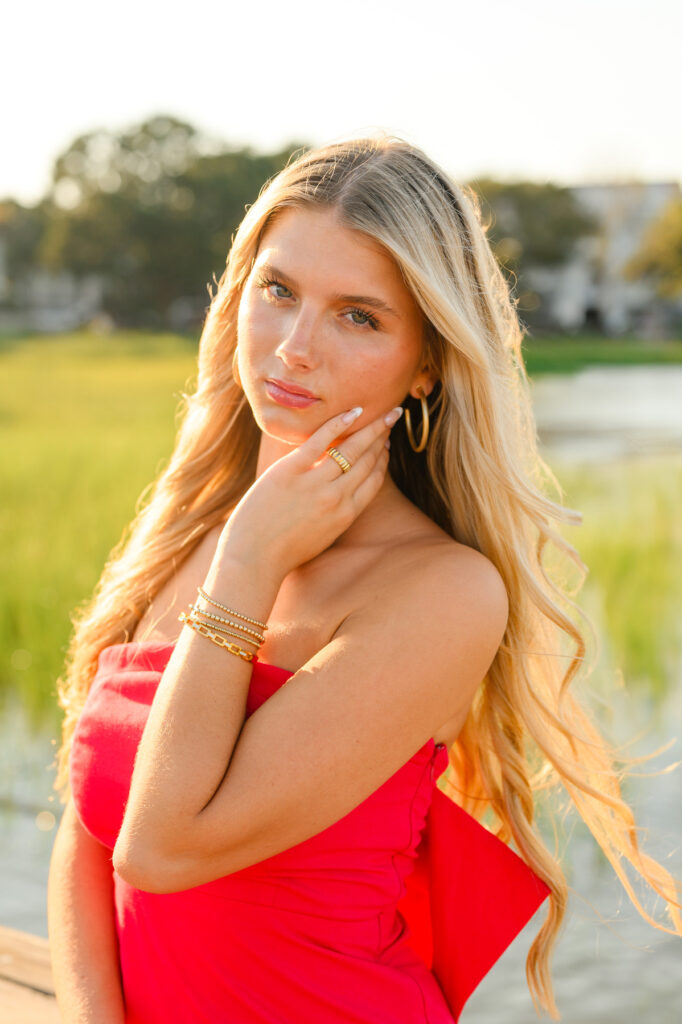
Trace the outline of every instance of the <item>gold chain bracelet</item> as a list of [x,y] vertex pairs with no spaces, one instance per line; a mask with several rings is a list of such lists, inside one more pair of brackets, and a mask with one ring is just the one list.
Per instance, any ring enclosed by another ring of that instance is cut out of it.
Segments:
[[254,658],[254,652],[247,651],[208,628],[197,620],[192,618],[181,612],[178,619],[183,622],[196,632],[209,639],[216,645],[241,658],[246,661],[251,662]]
[[197,586],[197,590],[201,597],[202,597],[211,604],[231,614],[263,629],[268,629],[267,624],[240,614],[217,601],[209,596],[201,586]]

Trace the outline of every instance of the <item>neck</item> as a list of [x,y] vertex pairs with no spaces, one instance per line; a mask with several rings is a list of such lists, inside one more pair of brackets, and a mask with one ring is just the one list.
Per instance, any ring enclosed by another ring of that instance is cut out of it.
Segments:
[[262,432],[261,434],[256,472],[256,479],[260,477],[267,469],[281,458],[292,451],[297,445],[287,443]]

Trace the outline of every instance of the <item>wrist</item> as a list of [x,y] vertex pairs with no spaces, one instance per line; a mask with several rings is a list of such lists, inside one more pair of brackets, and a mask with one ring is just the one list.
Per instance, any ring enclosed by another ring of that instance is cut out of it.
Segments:
[[[271,564],[247,559],[246,552],[240,551],[238,556],[227,550],[218,550],[201,585],[203,590],[212,598],[242,616],[247,616],[252,619],[267,622],[283,579]],[[225,614],[214,607],[212,611],[220,615]]]
[[255,539],[246,539],[232,530],[225,529],[220,538],[214,556],[213,562],[225,567],[224,572],[230,567],[237,572],[252,573],[272,586],[276,585],[278,589],[290,569],[277,553],[261,544]]

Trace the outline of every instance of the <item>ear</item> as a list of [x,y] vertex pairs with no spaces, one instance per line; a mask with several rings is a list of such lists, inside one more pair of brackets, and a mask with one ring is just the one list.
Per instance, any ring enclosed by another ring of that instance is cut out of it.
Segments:
[[438,378],[435,372],[426,364],[413,379],[409,391],[410,396],[418,400],[420,399],[419,386],[422,387],[427,399],[437,382]]

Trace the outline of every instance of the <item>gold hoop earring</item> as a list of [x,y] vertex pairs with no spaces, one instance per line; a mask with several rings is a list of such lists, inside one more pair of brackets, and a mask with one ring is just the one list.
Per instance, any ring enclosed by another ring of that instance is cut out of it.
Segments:
[[234,352],[232,362],[232,370],[233,378],[240,390],[243,390],[242,384],[239,375],[237,362],[238,356],[238,348],[236,345]]
[[420,397],[422,416],[422,421],[421,438],[419,444],[416,444],[412,430],[411,418],[409,409],[406,407],[404,412],[405,420],[405,425],[410,445],[415,452],[420,452],[424,450],[426,446],[429,434],[429,413],[427,399],[423,388],[420,384],[416,390],[421,391]]

